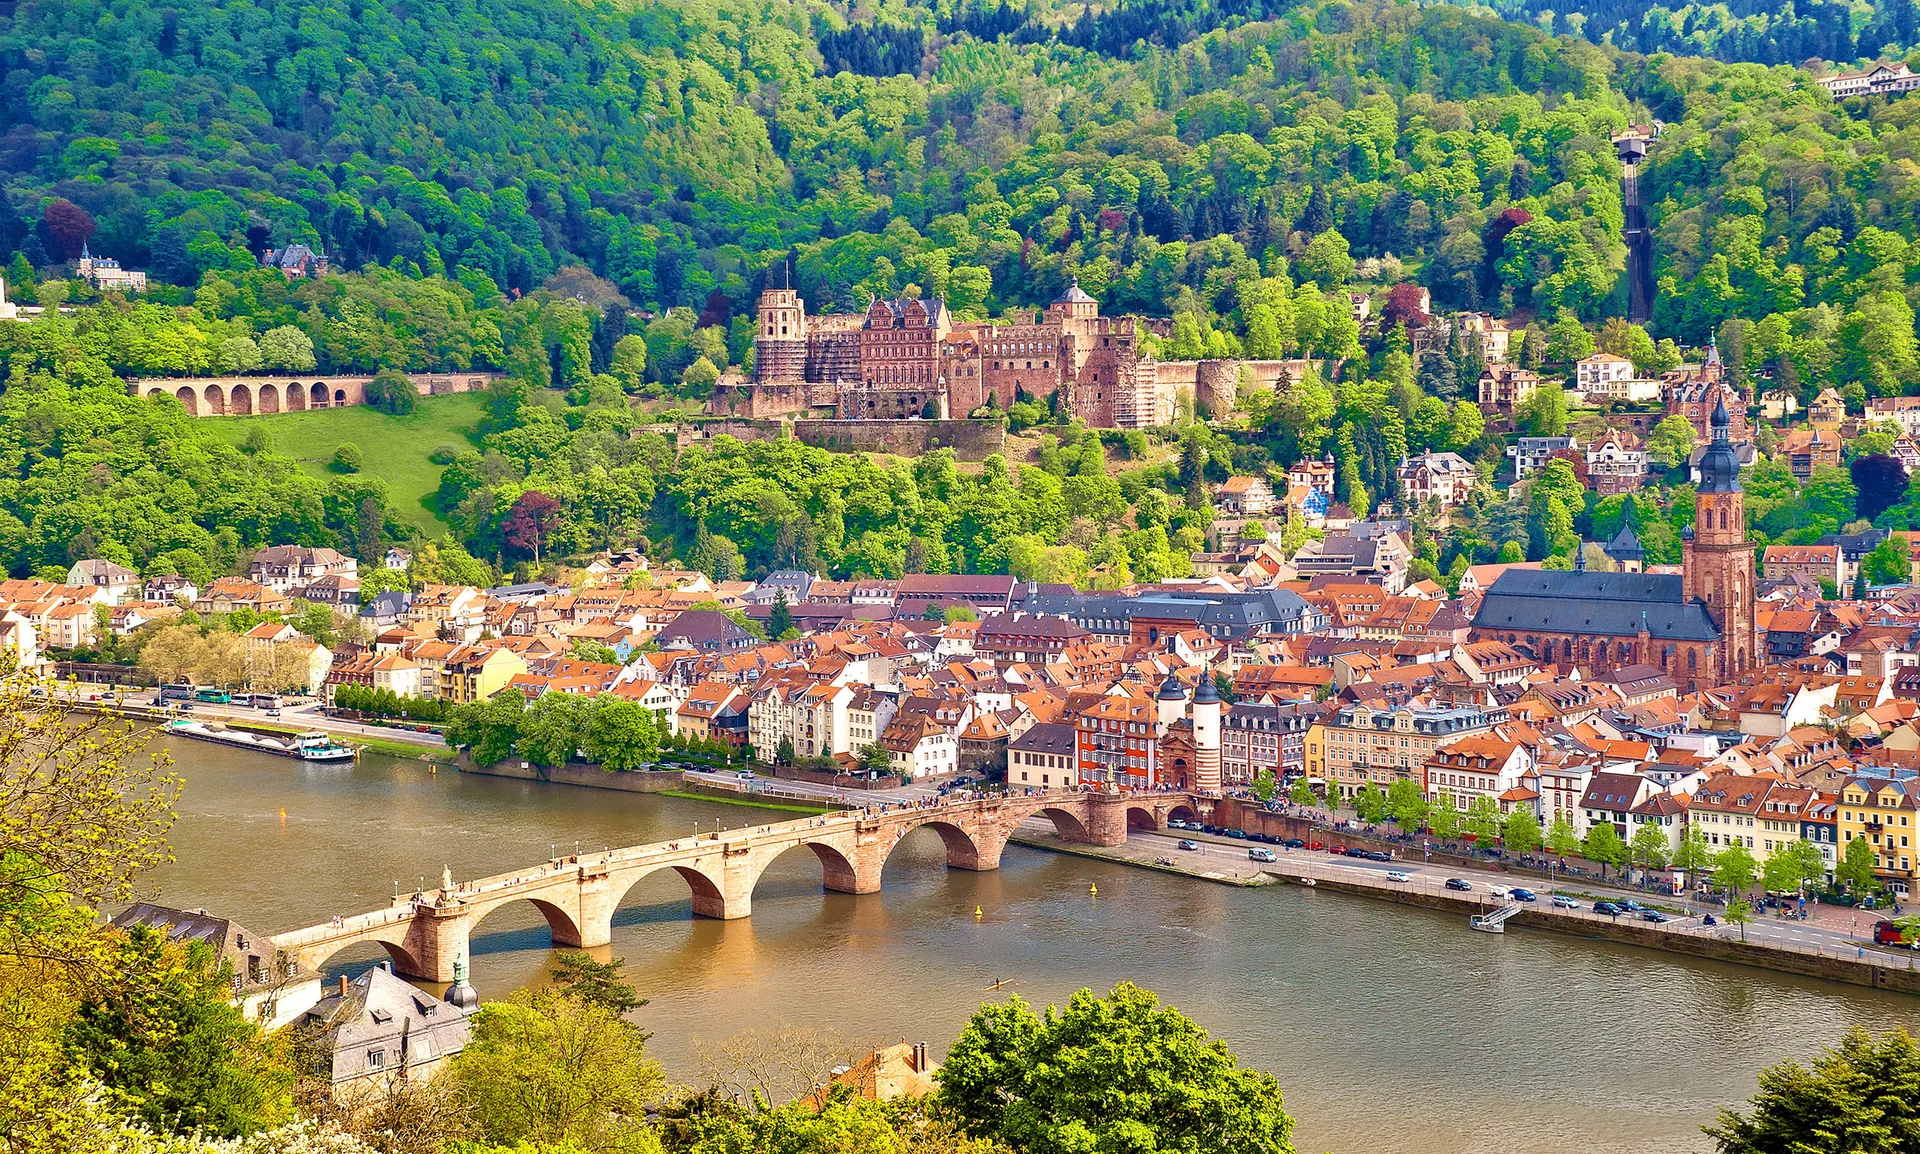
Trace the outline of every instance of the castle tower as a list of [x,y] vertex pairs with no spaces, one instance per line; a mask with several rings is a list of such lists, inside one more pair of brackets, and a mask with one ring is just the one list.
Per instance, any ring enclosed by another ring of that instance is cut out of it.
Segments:
[[1738,464],[1729,435],[1730,418],[1722,394],[1711,417],[1712,440],[1702,459],[1692,540],[1683,544],[1683,577],[1685,597],[1705,602],[1707,612],[1722,634],[1716,661],[1711,663],[1711,674],[1726,682],[1758,664],[1754,590],[1754,547],[1747,539]]
[[1193,698],[1191,717],[1194,746],[1193,788],[1200,792],[1218,792],[1222,787],[1221,752],[1221,721],[1223,704],[1211,676],[1204,676]]
[[789,288],[768,288],[760,295],[758,309],[758,327],[755,340],[756,364],[756,380],[765,383],[801,383],[804,379],[807,343],[805,307],[796,290]]

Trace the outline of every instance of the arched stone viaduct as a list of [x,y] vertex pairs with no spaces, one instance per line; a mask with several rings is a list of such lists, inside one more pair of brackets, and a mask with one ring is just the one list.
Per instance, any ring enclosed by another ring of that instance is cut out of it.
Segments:
[[[166,396],[176,399],[191,416],[255,415],[323,409],[365,404],[365,390],[373,376],[307,374],[297,377],[246,377],[139,379],[130,384],[132,394],[149,399]],[[422,396],[484,391],[497,374],[486,372],[407,374]]]
[[527,869],[403,897],[387,908],[275,936],[275,950],[294,973],[315,973],[339,950],[369,941],[384,946],[401,974],[432,981],[452,981],[455,961],[467,955],[473,930],[492,912],[517,901],[530,901],[545,917],[556,945],[591,947],[610,943],[612,918],[628,891],[643,878],[670,869],[688,883],[695,915],[723,919],[749,917],[753,889],[769,863],[790,849],[805,845],[821,862],[824,889],[860,895],[880,890],[883,866],[897,844],[912,831],[931,826],[944,842],[949,868],[995,870],[1011,834],[1031,816],[1046,816],[1064,840],[1106,846],[1124,843],[1129,829],[1165,829],[1167,819],[1182,807],[1195,814],[1209,812],[1211,801],[1183,795],[1056,791],[1047,793],[993,796],[879,813],[847,812],[555,860]]

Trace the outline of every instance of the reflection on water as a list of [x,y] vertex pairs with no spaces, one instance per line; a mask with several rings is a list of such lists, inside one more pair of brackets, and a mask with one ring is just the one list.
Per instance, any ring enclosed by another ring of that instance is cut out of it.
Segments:
[[[784,1022],[830,1025],[851,1036],[947,1045],[982,999],[1016,993],[1040,1005],[1129,978],[1155,990],[1282,1082],[1303,1151],[1684,1152],[1708,1147],[1697,1128],[1721,1106],[1747,1098],[1760,1067],[1829,1042],[1855,1022],[1877,1029],[1912,1020],[1912,1000],[1534,932],[1471,935],[1455,917],[1289,887],[1241,890],[1012,846],[996,872],[947,871],[939,836],[925,829],[905,839],[886,868],[882,894],[858,896],[822,892],[818,859],[798,848],[773,863],[755,891],[752,919],[725,923],[691,918],[687,884],[668,871],[639,881],[615,915],[612,947],[651,1002],[640,1014],[671,1074],[693,1077],[693,1044]],[[580,847],[622,846],[792,816],[713,804],[428,772],[421,764],[371,757],[354,767],[318,768],[192,742],[174,747],[187,788],[174,841],[178,862],[155,873],[159,901],[218,910],[259,931],[276,931],[385,905],[396,883],[409,890],[450,865],[457,879],[499,872]],[[551,951],[545,920],[526,902],[490,915],[473,933],[473,980],[487,996],[540,980]],[[364,966],[381,955],[369,946],[339,961]]]

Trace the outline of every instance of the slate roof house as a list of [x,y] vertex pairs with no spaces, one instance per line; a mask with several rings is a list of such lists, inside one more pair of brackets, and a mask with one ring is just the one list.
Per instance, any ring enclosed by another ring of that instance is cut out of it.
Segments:
[[379,1092],[402,1082],[425,1079],[465,1046],[473,1031],[467,1014],[478,1006],[477,995],[465,980],[464,958],[456,966],[456,980],[445,1001],[377,966],[352,980],[342,976],[336,989],[307,1012],[306,1023],[323,1028],[321,1039],[329,1055],[328,1077],[332,1085]]
[[718,610],[686,610],[678,615],[658,632],[654,640],[664,649],[680,643],[702,652],[719,653],[736,652],[751,648],[757,643],[757,638]]

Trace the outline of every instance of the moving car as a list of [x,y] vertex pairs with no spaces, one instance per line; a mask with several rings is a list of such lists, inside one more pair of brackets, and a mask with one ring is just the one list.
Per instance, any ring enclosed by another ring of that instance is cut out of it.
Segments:
[[1198,843],[1191,839],[1182,839],[1178,844],[1179,849],[1187,851],[1198,851],[1200,847]]
[[1472,883],[1463,878],[1453,877],[1445,880],[1445,888],[1456,891],[1471,892],[1473,888]]
[[1509,888],[1503,885],[1495,884],[1488,885],[1488,893],[1492,896],[1498,898],[1504,898],[1508,896],[1510,892]]
[[1532,891],[1519,887],[1512,887],[1507,896],[1513,901],[1527,903],[1535,902],[1538,898]]
[[1248,850],[1248,855],[1251,860],[1261,862],[1274,862],[1278,859],[1272,850],[1260,848]]
[[1563,909],[1576,910],[1581,908],[1580,902],[1564,895],[1554,894],[1551,898],[1552,907]]
[[1396,870],[1386,871],[1385,876],[1388,881],[1397,882],[1408,882],[1411,880],[1409,875],[1404,872]]
[[1623,912],[1619,906],[1610,901],[1596,901],[1592,908],[1594,913],[1615,916]]
[[1657,910],[1647,909],[1642,912],[1642,919],[1651,923],[1663,923],[1670,920],[1669,916]]
[[1635,912],[1643,912],[1648,908],[1635,900],[1629,898],[1620,899],[1615,903],[1621,911],[1630,913]]

